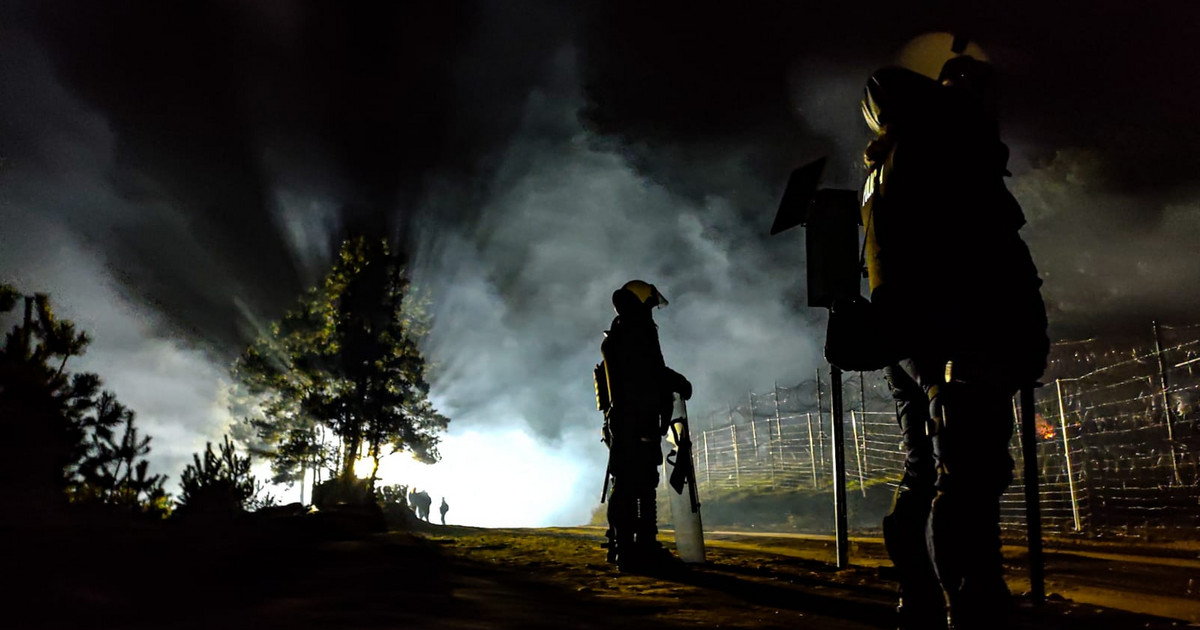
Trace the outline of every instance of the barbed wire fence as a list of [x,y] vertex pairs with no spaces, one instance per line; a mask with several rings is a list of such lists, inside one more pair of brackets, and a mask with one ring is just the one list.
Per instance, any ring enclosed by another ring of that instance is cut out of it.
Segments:
[[[1154,326],[1144,342],[1089,340],[1054,344],[1043,384],[1035,394],[1040,502],[1043,526],[1049,530],[1087,532],[1135,527],[1200,527],[1200,326]],[[827,375],[817,372],[811,381],[762,393],[748,393],[743,399],[692,417],[695,464],[701,491],[741,489],[822,490],[833,485],[831,410]],[[843,381],[847,491],[863,493],[876,484],[897,485],[904,460],[895,408],[882,372],[845,374]],[[1002,499],[1002,527],[1025,530],[1020,423],[1016,421],[1010,449],[1014,462],[1014,481]],[[1020,417],[1014,399],[1014,420]]]

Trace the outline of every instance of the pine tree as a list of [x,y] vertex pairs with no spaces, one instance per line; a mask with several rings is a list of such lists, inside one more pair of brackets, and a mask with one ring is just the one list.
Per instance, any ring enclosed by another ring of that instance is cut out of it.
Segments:
[[[359,238],[345,242],[334,265],[320,286],[307,291],[296,307],[251,346],[234,365],[234,379],[259,399],[260,417],[250,420],[260,438],[273,445],[272,457],[276,478],[292,476],[307,463],[326,465],[335,476],[347,482],[353,479],[355,462],[365,453],[377,466],[380,458],[392,452],[407,451],[429,464],[438,460],[437,444],[449,420],[434,409],[428,398],[429,386],[425,379],[426,363],[416,344],[427,327],[421,303],[410,295],[410,286],[399,257],[391,253],[386,242]],[[326,434],[337,445],[336,457],[330,462]]]
[[[130,508],[164,510],[167,499],[163,486],[165,475],[148,475],[148,462],[144,457],[150,453],[151,436],[140,436],[134,423],[136,415],[119,403],[112,394],[104,392],[95,411],[95,429],[92,433],[86,457],[76,468],[76,476],[73,489],[76,497],[95,499],[107,504]],[[115,426],[122,427],[120,437],[111,429]]]
[[255,477],[250,473],[251,461],[250,456],[240,456],[230,438],[227,434],[216,453],[211,442],[207,442],[202,460],[200,454],[193,454],[193,463],[187,466],[181,476],[181,492],[178,511],[182,514],[200,512],[208,514],[230,514],[244,511],[250,507],[259,489]]
[[[23,300],[25,316],[6,336],[0,352],[0,426],[7,438],[0,442],[0,487],[6,499],[20,505],[43,505],[69,499],[77,501],[99,501],[144,509],[159,508],[165,503],[162,475],[148,475],[148,464],[143,458],[149,451],[150,438],[137,436],[133,413],[120,404],[112,393],[102,391],[99,376],[88,373],[70,374],[65,369],[70,358],[82,356],[91,340],[85,332],[77,331],[72,322],[55,317],[48,296],[41,294],[24,297],[14,288],[0,283],[0,312],[10,312]],[[114,431],[124,424],[122,443],[113,442]],[[114,479],[105,478],[102,470],[114,472]],[[118,461],[124,472],[111,468]]]

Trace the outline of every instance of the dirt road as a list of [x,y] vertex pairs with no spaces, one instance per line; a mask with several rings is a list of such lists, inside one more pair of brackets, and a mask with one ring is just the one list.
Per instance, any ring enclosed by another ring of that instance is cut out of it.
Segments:
[[[1200,543],[1142,544],[1052,540],[1045,551],[1046,592],[1082,604],[1115,608],[1127,611],[1176,618],[1200,625]],[[805,558],[834,563],[832,537],[807,534],[719,531],[706,533],[711,543]],[[852,537],[851,564],[867,567],[885,567],[890,565],[883,547],[883,539],[876,537]],[[1010,588],[1015,592],[1027,592],[1030,586],[1026,548],[1007,544],[1003,549]]]
[[[597,528],[567,528],[563,529],[432,532],[429,539],[453,551],[454,556],[482,560],[519,570],[531,567],[540,577],[609,603],[614,610],[635,602],[649,607],[653,615],[637,628],[661,623],[668,626],[750,628],[890,628],[895,589],[887,578],[887,563],[881,539],[852,539],[852,567],[841,571],[835,570],[833,541],[829,537],[731,532],[709,532],[709,564],[656,578],[620,575],[605,564],[597,546],[602,536]],[[1187,592],[1188,580],[1200,574],[1200,561],[1184,558],[1132,557],[1122,554],[1053,551],[1047,554],[1048,589],[1053,599],[1036,611],[1023,602],[1017,617],[1018,628],[1172,628],[1200,622],[1200,598]],[[1025,560],[1019,548],[1005,548],[1014,592],[1023,592],[1028,583],[1020,578]]]

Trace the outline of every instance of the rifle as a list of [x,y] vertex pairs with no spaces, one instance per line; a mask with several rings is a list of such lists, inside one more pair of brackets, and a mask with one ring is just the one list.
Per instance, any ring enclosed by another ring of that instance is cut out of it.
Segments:
[[699,511],[700,505],[696,485],[696,478],[692,453],[692,446],[688,424],[686,408],[686,403],[680,398],[678,402],[681,409],[681,417],[671,420],[670,428],[675,445],[674,453],[675,459],[670,461],[671,453],[667,454],[668,460],[674,467],[669,479],[669,483],[676,493],[682,493],[685,484],[688,488],[691,511],[695,513]]

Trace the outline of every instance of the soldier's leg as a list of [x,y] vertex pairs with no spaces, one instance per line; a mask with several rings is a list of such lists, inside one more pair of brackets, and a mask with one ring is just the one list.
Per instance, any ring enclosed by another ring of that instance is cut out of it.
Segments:
[[629,455],[621,443],[617,442],[613,447],[611,462],[612,479],[609,493],[607,513],[609,525],[607,535],[609,539],[607,556],[609,561],[619,563],[632,553],[636,529],[637,511],[637,498],[635,476]]
[[1013,429],[1011,397],[987,387],[962,385],[948,391],[944,404],[944,421],[933,440],[938,475],[931,515],[929,544],[937,574],[947,593],[956,630],[973,630],[977,628],[1003,628],[1010,603],[1008,590],[1003,579],[999,524],[999,498],[1012,479],[1013,462],[1008,452]]
[[886,549],[897,571],[901,597],[899,610],[901,628],[937,629],[946,627],[945,599],[927,550],[927,530],[936,477],[932,441],[926,429],[929,419],[928,397],[910,373],[911,364],[906,363],[884,369],[896,406],[906,455],[903,478],[897,490],[891,511],[884,519],[883,528]]
[[638,522],[636,535],[639,546],[650,556],[662,547],[657,541],[657,488],[660,480],[658,468],[662,458],[659,440],[645,441],[640,444],[641,450],[638,468]]

